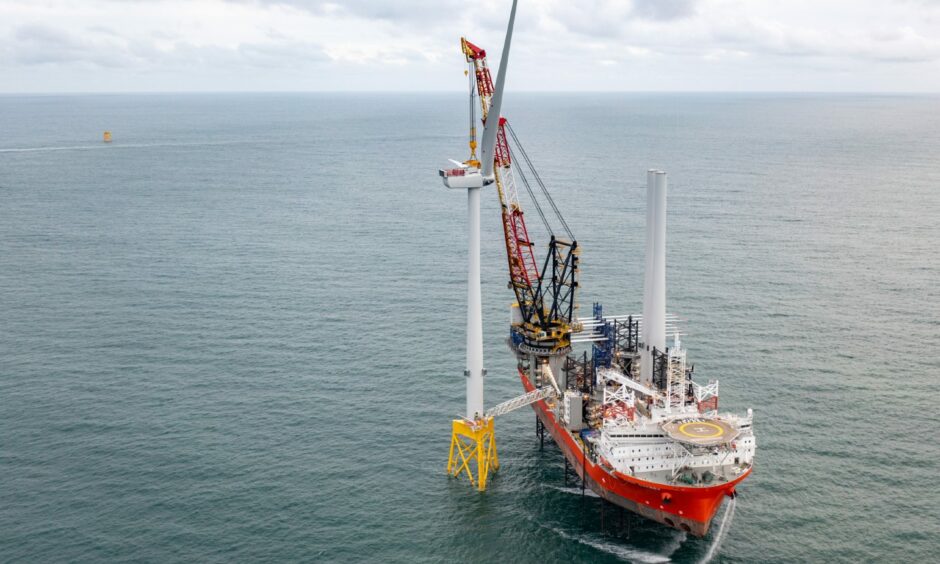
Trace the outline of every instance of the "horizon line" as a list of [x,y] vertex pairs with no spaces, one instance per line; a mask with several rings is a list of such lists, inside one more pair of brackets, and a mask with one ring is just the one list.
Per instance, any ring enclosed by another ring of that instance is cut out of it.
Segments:
[[[466,90],[129,90],[122,91],[0,91],[0,96],[43,96],[66,95],[139,95],[190,94],[200,95],[211,94],[337,94],[390,95],[466,94]],[[940,95],[940,91],[823,90],[513,90],[513,93],[524,94],[775,94],[804,95],[902,95],[923,96]]]

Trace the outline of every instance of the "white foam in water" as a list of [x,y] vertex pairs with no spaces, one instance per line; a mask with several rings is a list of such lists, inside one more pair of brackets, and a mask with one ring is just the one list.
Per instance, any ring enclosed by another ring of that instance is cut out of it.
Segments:
[[687,534],[682,531],[675,531],[675,535],[671,541],[665,545],[664,550],[665,555],[671,557],[681,546],[687,538]]
[[[551,485],[549,487],[565,493],[580,495],[582,494],[582,489],[579,487],[563,487]],[[586,488],[584,491],[584,496],[599,498],[600,496],[590,489]]]
[[659,564],[671,562],[670,558],[661,554],[647,551],[633,547],[624,546],[620,544],[595,538],[585,535],[575,536],[553,527],[546,527],[567,540],[574,540],[578,542],[628,561],[643,564]]
[[0,149],[0,153],[29,152],[44,152],[53,151],[76,150],[107,148],[103,143],[96,145],[68,146],[48,147],[9,148]]
[[202,146],[225,145],[243,143],[242,141],[218,141],[214,142],[178,142],[156,143],[122,143],[116,142],[106,143],[102,142],[91,145],[58,146],[38,147],[12,148],[6,148],[0,149],[0,153],[39,152],[64,151],[77,150],[102,150],[100,149],[113,150],[116,148],[140,148],[163,147],[194,146]]
[[721,523],[712,543],[704,557],[700,560],[699,564],[705,564],[710,561],[717,553],[723,540],[727,527],[731,522],[733,518],[736,500],[735,498],[731,498],[728,507],[725,512]]

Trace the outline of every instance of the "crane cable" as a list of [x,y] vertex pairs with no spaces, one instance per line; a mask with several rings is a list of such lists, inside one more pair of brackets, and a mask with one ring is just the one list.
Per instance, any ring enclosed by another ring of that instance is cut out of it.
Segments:
[[[546,229],[550,235],[554,235],[552,228],[545,215],[531,187],[527,177],[523,171],[522,167],[518,167],[514,169],[519,175],[527,192],[535,207]],[[512,160],[512,149],[510,149],[510,160]]]
[[[570,229],[554,201],[540,177],[538,173],[508,121],[505,124],[515,144],[534,177],[542,192],[554,211],[561,224],[571,241],[574,241],[574,237]],[[532,193],[524,174],[520,170],[520,174],[531,197]],[[545,221],[544,216],[540,207],[536,201],[536,206]],[[552,233],[551,227],[548,232]]]

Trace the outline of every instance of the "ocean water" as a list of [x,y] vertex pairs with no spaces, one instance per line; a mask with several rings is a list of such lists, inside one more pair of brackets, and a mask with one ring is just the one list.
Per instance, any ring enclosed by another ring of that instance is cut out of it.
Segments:
[[[442,189],[436,169],[465,155],[466,101],[461,94],[2,96],[0,104],[0,560],[15,562],[112,561],[192,562],[301,561],[346,562],[686,562],[931,561],[940,549],[940,292],[940,97],[844,95],[553,95],[510,93],[505,109],[582,246],[581,313],[600,300],[612,314],[641,310],[645,169],[669,171],[668,308],[685,319],[685,343],[699,378],[720,378],[722,409],[755,409],[757,468],[705,540],[607,510],[602,529],[600,501],[564,481],[562,459],[553,445],[539,450],[531,410],[519,410],[497,421],[501,468],[484,495],[445,475],[450,419],[464,408],[465,196]],[[495,195],[483,197],[483,287],[488,404],[521,392],[505,340],[510,300]],[[530,224],[544,249],[536,215],[523,194]],[[104,129],[113,130],[113,144],[99,142]]]

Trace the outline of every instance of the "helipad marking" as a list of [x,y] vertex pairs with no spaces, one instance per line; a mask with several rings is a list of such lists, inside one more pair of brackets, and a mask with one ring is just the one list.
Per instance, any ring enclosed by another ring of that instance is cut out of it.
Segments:
[[[688,422],[681,425],[678,430],[681,433],[689,437],[700,439],[718,437],[724,434],[724,429],[721,427],[715,424],[707,422]],[[709,427],[715,430],[713,433],[708,435],[704,434],[704,430],[701,426]],[[686,431],[686,428],[693,425],[697,427],[691,430],[693,432]]]

